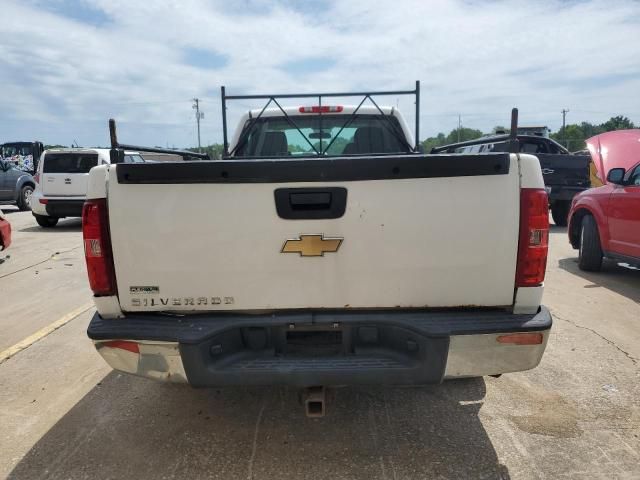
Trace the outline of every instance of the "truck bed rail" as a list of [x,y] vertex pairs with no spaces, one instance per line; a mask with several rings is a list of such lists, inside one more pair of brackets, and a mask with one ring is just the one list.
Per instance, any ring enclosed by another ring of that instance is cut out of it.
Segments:
[[119,143],[117,139],[117,132],[115,119],[109,119],[110,142],[111,144],[110,158],[111,164],[124,163],[124,151],[133,151],[170,154],[181,156],[185,160],[191,159],[206,160],[211,160],[208,154],[197,153],[186,150],[167,149],[156,147],[149,147],[125,144]]

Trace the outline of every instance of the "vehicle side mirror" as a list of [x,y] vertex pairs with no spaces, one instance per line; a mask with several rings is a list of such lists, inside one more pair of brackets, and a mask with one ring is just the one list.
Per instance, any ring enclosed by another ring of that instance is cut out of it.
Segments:
[[612,168],[608,173],[606,178],[607,182],[618,185],[622,185],[624,182],[624,178],[626,171],[624,168]]

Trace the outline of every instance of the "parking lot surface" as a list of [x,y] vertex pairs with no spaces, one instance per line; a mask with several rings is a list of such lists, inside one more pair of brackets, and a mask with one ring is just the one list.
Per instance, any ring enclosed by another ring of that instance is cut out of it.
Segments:
[[84,264],[79,219],[64,220],[54,229],[40,229],[29,212],[19,212],[13,207],[2,207],[14,229],[13,245],[0,255],[0,350],[10,359],[0,360],[0,478],[172,478],[271,479],[330,478],[369,479],[446,478],[554,479],[561,478],[640,478],[640,271],[608,263],[601,273],[587,274],[577,269],[576,252],[570,248],[564,228],[552,227],[544,302],[551,310],[555,321],[546,353],[538,369],[490,378],[449,381],[437,386],[415,388],[365,387],[334,389],[324,419],[306,419],[295,389],[277,388],[194,389],[181,385],[168,385],[115,373],[101,360],[84,333],[93,312]]

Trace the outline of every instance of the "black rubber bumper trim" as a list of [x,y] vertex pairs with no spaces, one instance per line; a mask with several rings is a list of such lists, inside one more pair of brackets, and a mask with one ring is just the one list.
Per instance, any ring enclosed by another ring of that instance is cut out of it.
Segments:
[[89,338],[96,340],[118,339],[151,340],[175,342],[186,344],[197,344],[213,336],[233,328],[273,326],[293,324],[310,325],[319,325],[341,323],[353,325],[362,324],[378,324],[402,327],[428,337],[445,337],[456,335],[488,334],[510,332],[544,331],[551,328],[552,319],[547,307],[541,306],[537,314],[513,314],[502,311],[476,311],[472,310],[458,311],[380,311],[290,312],[285,313],[252,315],[223,313],[217,314],[196,314],[182,317],[156,314],[126,314],[126,318],[116,319],[103,319],[98,313],[94,314],[87,331]]
[[413,154],[380,156],[292,159],[276,158],[272,159],[197,161],[184,162],[132,163],[122,163],[117,165],[116,173],[119,184],[170,184],[221,183],[262,183],[317,182],[449,177],[495,175],[505,175],[509,173],[510,163],[509,153],[480,155],[435,155]]
[[[542,308],[537,315],[511,315],[500,312],[475,311],[455,312],[410,311],[356,311],[280,313],[269,315],[249,315],[213,314],[184,317],[165,317],[157,315],[131,315],[124,319],[104,320],[95,314],[87,331],[92,339],[129,339],[179,341],[182,363],[189,382],[194,387],[241,385],[288,385],[301,387],[318,385],[397,384],[436,384],[441,382],[445,372],[451,335],[460,335],[547,330],[552,326],[548,309]],[[320,346],[315,344],[301,351],[289,351],[288,332],[304,330],[325,332],[340,331],[342,340],[328,355],[313,351]]]
[[82,211],[85,200],[81,199],[82,200],[49,200],[45,207],[48,216],[60,218],[65,217],[82,217]]

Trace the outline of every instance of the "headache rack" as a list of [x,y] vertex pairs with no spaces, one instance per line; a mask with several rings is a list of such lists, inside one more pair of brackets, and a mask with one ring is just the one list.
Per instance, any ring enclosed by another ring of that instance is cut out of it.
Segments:
[[[231,157],[248,136],[253,126],[261,117],[269,105],[273,103],[279,108],[287,122],[298,131],[312,148],[316,156],[325,156],[335,140],[339,135],[357,116],[359,110],[367,99],[374,105],[392,133],[413,153],[421,153],[420,134],[420,81],[416,81],[414,90],[363,92],[308,93],[290,94],[250,95],[227,95],[225,86],[221,86],[221,97],[223,128],[223,159]],[[320,137],[320,151],[316,148],[310,140],[302,132],[278,101],[284,98],[316,98],[319,105],[312,107],[319,118],[320,133],[322,130],[322,118],[323,110],[322,99],[333,97],[362,97],[361,101],[350,115],[345,115],[347,119],[332,140],[324,148]],[[408,145],[404,136],[395,123],[390,120],[391,115],[385,114],[372,97],[377,96],[397,96],[400,95],[415,95],[415,145]],[[244,128],[233,151],[229,152],[226,106],[228,100],[250,100],[258,99],[268,100],[259,113],[255,118],[251,118],[248,126]],[[111,163],[124,163],[124,150],[179,155],[185,160],[211,160],[208,154],[198,153],[186,150],[180,150],[122,144],[117,141],[116,123],[114,119],[110,119],[109,124],[111,148],[110,155]],[[519,144],[517,136],[518,122],[518,108],[513,108],[511,114],[511,131],[508,135],[492,137],[491,141],[507,141],[509,145],[508,151],[514,153],[519,152]],[[487,143],[487,139],[479,139],[434,148],[428,153],[435,154],[445,152],[454,146],[459,147]]]
[[[420,81],[416,81],[414,90],[409,90],[366,92],[303,93],[295,94],[234,95],[227,95],[225,86],[221,86],[221,97],[223,128],[223,138],[224,146],[223,159],[232,156],[246,141],[253,127],[262,116],[266,109],[273,103],[282,113],[287,122],[300,133],[312,149],[314,156],[324,156],[343,130],[356,118],[360,107],[368,100],[376,107],[380,116],[394,135],[412,152],[419,152],[420,102]],[[323,146],[321,134],[318,148],[305,136],[295,122],[278,101],[278,99],[309,98],[317,99],[317,107],[314,111],[319,118],[319,128],[322,135],[323,98],[334,98],[337,97],[362,97],[361,101],[351,115],[345,115],[346,121],[332,140]],[[400,95],[415,95],[415,145],[408,145],[404,135],[383,111],[372,97],[377,96],[397,96]],[[255,99],[268,100],[256,117],[250,119],[250,123],[243,130],[233,150],[229,152],[226,106],[228,100],[257,100]]]

